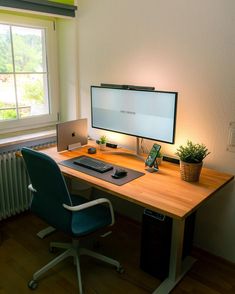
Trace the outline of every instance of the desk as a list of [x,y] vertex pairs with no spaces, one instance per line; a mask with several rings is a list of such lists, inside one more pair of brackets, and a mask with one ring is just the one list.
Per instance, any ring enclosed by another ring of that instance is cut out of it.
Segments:
[[[186,257],[182,262],[182,249],[185,220],[186,217],[196,210],[215,194],[214,193],[233,180],[234,176],[209,169],[203,167],[199,183],[190,183],[180,180],[179,165],[166,162],[162,163],[159,172],[155,173],[151,173],[145,172],[143,161],[131,156],[110,154],[103,151],[97,150],[97,154],[89,156],[117,165],[134,169],[145,173],[145,175],[130,182],[122,186],[117,186],[112,184],[64,166],[60,165],[61,171],[67,176],[75,179],[79,179],[96,187],[126,200],[152,210],[166,215],[172,217],[173,221],[169,276],[165,279],[153,293],[156,294],[164,294],[169,293],[191,267],[195,260],[190,257]],[[87,146],[77,150],[58,153],[55,147],[43,150],[44,153],[49,155],[57,162],[82,155],[87,155]]]

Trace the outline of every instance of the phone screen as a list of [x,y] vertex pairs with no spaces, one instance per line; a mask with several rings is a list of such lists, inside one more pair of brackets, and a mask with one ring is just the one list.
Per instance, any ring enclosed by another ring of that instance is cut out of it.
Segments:
[[161,148],[161,146],[157,144],[153,144],[153,147],[152,147],[148,156],[145,162],[145,165],[151,167],[153,166],[157,156]]

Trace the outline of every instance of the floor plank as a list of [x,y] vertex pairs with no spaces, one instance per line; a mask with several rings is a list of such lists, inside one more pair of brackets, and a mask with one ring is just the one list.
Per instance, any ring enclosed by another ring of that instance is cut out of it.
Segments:
[[[114,228],[112,229],[113,233],[105,238],[101,238],[98,250],[106,255],[114,258],[120,261],[125,269],[124,275],[117,273],[115,269],[106,264],[86,256],[81,256],[81,266],[83,286],[85,294],[124,294],[128,293],[135,294],[143,294],[152,293],[160,282],[159,280],[144,272],[139,267],[140,237],[140,225],[125,218],[119,217]],[[35,235],[41,229],[45,228],[46,224],[36,217],[29,213],[25,213],[1,222],[0,227],[1,238],[0,243],[0,294],[25,293],[25,294],[33,292],[27,288],[27,282],[32,278],[32,274],[51,259],[56,256],[56,253],[50,253],[48,249],[50,241],[71,241],[68,237],[60,233],[55,233],[42,240]],[[235,266],[213,256],[205,253],[199,250],[194,250],[193,254],[198,260],[190,271],[171,293],[176,294],[189,294],[193,293],[198,294],[230,294],[235,293]],[[77,293],[78,289],[75,269],[71,258],[57,265],[53,270],[48,271],[40,281],[37,289],[34,293],[56,293],[60,294],[69,293]],[[84,245],[90,246],[92,242],[83,240]]]

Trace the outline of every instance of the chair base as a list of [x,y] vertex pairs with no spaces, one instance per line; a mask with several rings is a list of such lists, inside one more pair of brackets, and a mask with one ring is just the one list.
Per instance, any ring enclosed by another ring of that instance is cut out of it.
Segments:
[[82,288],[81,274],[80,267],[79,256],[82,255],[87,255],[95,258],[99,260],[103,261],[116,267],[116,270],[121,273],[123,272],[123,269],[119,262],[115,260],[103,255],[87,249],[79,247],[79,241],[74,239],[72,243],[65,243],[51,242],[50,245],[50,249],[54,248],[58,248],[67,249],[64,252],[55,258],[50,262],[33,274],[33,278],[30,282],[29,280],[28,286],[31,290],[37,288],[37,280],[46,272],[50,269],[52,268],[60,262],[68,257],[73,257],[74,259],[74,264],[76,265],[78,282],[79,292],[81,294],[83,293]]
[[50,226],[49,226],[44,229],[38,232],[37,235],[39,238],[43,239],[50,234],[56,231],[56,229],[54,227]]

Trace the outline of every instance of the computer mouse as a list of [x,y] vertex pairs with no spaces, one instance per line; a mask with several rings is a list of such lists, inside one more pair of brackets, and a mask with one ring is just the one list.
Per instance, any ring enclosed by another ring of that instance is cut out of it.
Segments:
[[112,177],[117,179],[125,177],[127,175],[127,171],[123,169],[119,168],[116,168],[116,169],[113,175],[112,176]]
[[88,149],[88,154],[95,154],[96,152],[96,148],[95,147],[91,147],[89,148]]

